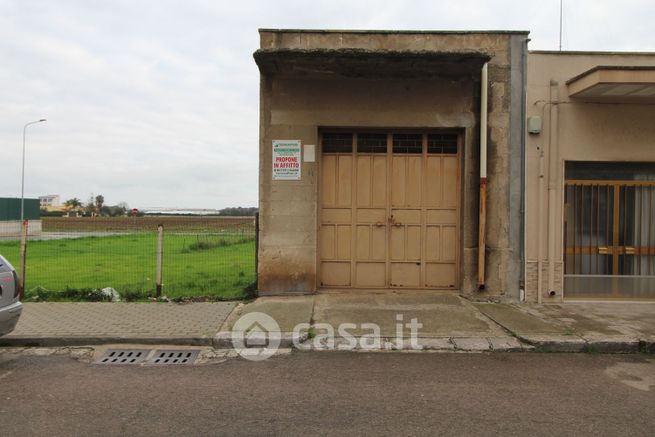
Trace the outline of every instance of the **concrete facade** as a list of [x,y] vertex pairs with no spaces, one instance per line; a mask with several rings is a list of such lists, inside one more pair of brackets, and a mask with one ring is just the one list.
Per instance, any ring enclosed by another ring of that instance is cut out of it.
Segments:
[[[655,105],[655,97],[629,98],[618,95],[608,100],[582,99],[570,96],[574,91],[571,80],[600,66],[621,67],[618,76],[640,69],[641,85],[652,86],[655,82],[643,80],[644,72],[655,68],[655,54],[630,53],[530,52],[528,57],[527,116],[542,118],[542,133],[529,135],[526,142],[526,176],[526,300],[533,302],[538,300],[538,262],[542,262],[542,297],[545,302],[562,300],[566,295],[563,289],[564,168],[566,162],[575,161],[627,162],[655,162]],[[541,194],[539,188],[540,172],[539,161],[543,152],[543,184]]]
[[[320,159],[319,132],[321,128],[455,128],[463,134],[460,168],[460,293],[474,297],[518,299],[522,268],[522,191],[527,32],[416,32],[260,30],[261,48],[254,55],[261,73],[260,106],[260,169],[259,192],[260,230],[258,261],[258,287],[260,294],[313,293],[320,290],[317,282],[318,204]],[[486,284],[484,292],[477,292],[479,177],[480,69],[486,61],[489,66],[488,135],[488,170]],[[317,146],[315,162],[302,162],[301,181],[272,180],[272,140],[291,140]]]

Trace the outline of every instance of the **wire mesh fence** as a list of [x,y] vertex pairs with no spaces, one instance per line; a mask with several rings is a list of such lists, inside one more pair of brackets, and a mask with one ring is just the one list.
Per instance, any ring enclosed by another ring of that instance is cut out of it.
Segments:
[[[156,287],[158,226],[163,225],[162,294],[169,298],[206,297],[220,299],[231,299],[243,297],[255,287],[255,248],[256,230],[254,217],[193,217],[146,216],[142,217],[118,217],[42,218],[42,233],[28,237],[26,262],[25,293],[26,299],[42,299],[73,298],[81,293],[99,293],[99,298],[106,295],[99,292],[103,289],[114,289],[123,299],[134,300],[155,296]],[[15,238],[0,240],[0,251],[17,269],[19,264],[20,240]]]

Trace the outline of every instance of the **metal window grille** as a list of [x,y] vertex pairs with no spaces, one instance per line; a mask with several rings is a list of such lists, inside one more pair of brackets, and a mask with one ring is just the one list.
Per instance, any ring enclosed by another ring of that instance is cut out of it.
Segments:
[[655,182],[647,181],[605,181],[567,180],[565,191],[565,274],[580,275],[608,275],[651,276],[655,275]]
[[423,152],[422,137],[424,136],[421,134],[393,134],[393,153],[400,154],[422,154]]
[[428,134],[428,154],[457,154],[458,145],[457,144],[458,139],[457,135],[453,134]]
[[322,147],[323,153],[352,153],[353,139],[352,133],[322,133]]
[[357,133],[357,153],[387,153],[387,134],[371,133]]

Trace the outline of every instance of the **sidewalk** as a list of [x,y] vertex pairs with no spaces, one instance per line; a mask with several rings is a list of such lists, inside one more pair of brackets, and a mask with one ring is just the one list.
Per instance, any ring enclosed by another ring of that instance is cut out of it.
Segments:
[[586,302],[578,303],[536,305],[510,305],[479,303],[475,304],[476,308],[524,342],[545,351],[572,352],[586,351],[591,352],[648,352],[655,353],[655,303],[644,302],[640,303],[600,303]]
[[49,347],[83,345],[130,343],[148,344],[199,345],[212,345],[212,339],[237,304],[233,302],[179,304],[169,303],[25,303],[21,317],[14,332],[9,335],[0,338],[0,346],[40,346]]
[[[655,303],[573,303],[544,305],[473,303],[454,294],[424,293],[353,294],[324,294],[313,296],[263,297],[247,303],[226,302],[208,303],[27,303],[16,329],[12,334],[0,338],[0,346],[42,346],[47,347],[127,343],[171,345],[200,345],[231,348],[231,328],[238,318],[249,313],[260,312],[270,315],[278,324],[283,347],[291,347],[293,343],[293,328],[300,323],[308,323],[317,329],[329,325],[335,329],[343,323],[355,324],[349,332],[357,338],[368,332],[365,323],[378,324],[382,339],[394,340],[400,328],[405,339],[409,337],[408,323],[414,318],[423,325],[419,330],[419,344],[425,349],[441,351],[522,351],[531,350],[565,352],[655,352]],[[301,341],[313,341],[305,336]]]
[[[264,312],[278,321],[283,345],[290,346],[293,339],[291,332],[295,324],[311,320],[314,328],[326,323],[335,329],[343,323],[355,324],[356,328],[348,330],[357,337],[367,332],[361,324],[374,323],[379,326],[381,336],[391,342],[396,336],[400,316],[404,325],[415,317],[422,325],[419,334],[419,343],[424,349],[447,351],[525,351],[627,353],[644,352],[655,353],[655,303],[576,303],[535,305],[521,304],[474,303],[453,294],[419,292],[414,293],[358,294],[322,294],[314,296],[282,297],[263,297],[236,309],[217,337],[217,344],[228,345],[232,326],[239,316],[251,312]],[[409,330],[404,326],[403,335],[408,338]]]

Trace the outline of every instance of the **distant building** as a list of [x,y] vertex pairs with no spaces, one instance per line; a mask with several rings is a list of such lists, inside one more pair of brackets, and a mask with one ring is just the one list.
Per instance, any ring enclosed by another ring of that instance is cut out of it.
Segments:
[[49,211],[52,210],[61,210],[62,206],[61,207],[60,195],[45,195],[43,196],[39,196],[40,207]]

